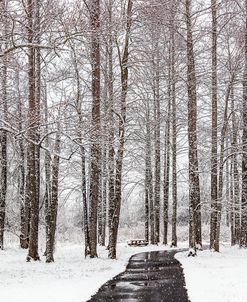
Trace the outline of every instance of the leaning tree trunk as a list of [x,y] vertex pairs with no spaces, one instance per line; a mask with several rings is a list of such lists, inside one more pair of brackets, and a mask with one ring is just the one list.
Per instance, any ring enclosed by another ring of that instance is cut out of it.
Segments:
[[129,46],[131,26],[132,12],[132,7],[133,3],[132,0],[129,0],[127,8],[127,25],[124,50],[122,58],[120,59],[121,71],[121,96],[120,100],[121,114],[119,122],[119,148],[117,152],[116,165],[115,187],[114,210],[112,220],[110,227],[109,250],[109,258],[116,259],[116,250],[118,230],[120,214],[122,195],[122,172],[124,151],[125,137],[126,110],[126,101],[128,89],[128,76]]
[[[246,16],[245,33],[245,63],[243,79],[243,99],[242,118],[243,122],[242,145],[243,151],[242,156],[242,194],[241,217],[241,223],[240,246],[243,247],[247,247],[247,18]],[[245,0],[245,8],[247,12],[247,0]]]
[[91,146],[91,171],[90,188],[89,197],[90,201],[89,220],[89,227],[90,257],[93,258],[97,257],[97,218],[100,183],[101,149],[100,144],[100,44],[99,40],[100,18],[100,0],[92,0],[90,10],[90,21],[92,34],[91,39],[91,54],[92,76],[92,123]]
[[192,33],[191,6],[191,0],[186,0],[186,14],[187,36],[187,76],[188,98],[188,132],[189,154],[189,210],[190,214],[189,229],[189,244],[191,248],[201,247],[202,243],[201,236],[201,214],[200,193],[199,170],[198,158],[197,143],[197,103],[196,80],[195,66],[194,55],[194,49]]

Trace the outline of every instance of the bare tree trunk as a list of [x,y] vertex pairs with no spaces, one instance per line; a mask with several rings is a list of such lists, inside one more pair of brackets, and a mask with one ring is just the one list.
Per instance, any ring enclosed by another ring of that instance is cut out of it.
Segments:
[[106,224],[106,211],[107,189],[107,151],[108,143],[107,145],[108,137],[108,113],[109,109],[108,88],[108,73],[109,75],[108,68],[108,48],[106,45],[106,51],[104,71],[104,93],[103,91],[104,97],[103,111],[102,142],[102,162],[100,180],[100,195],[98,209],[98,242],[100,246],[105,246]]
[[170,135],[171,113],[171,93],[172,87],[171,89],[172,84],[171,65],[171,58],[172,54],[171,53],[171,49],[169,49],[169,59],[168,82],[168,96],[167,117],[166,121],[165,138],[165,143],[164,164],[164,194],[163,215],[164,223],[163,238],[163,242],[166,246],[168,242],[168,225],[169,219],[168,220],[169,199],[169,195],[170,173]]
[[[107,160],[106,155],[107,157],[107,151],[105,141],[103,142],[102,151],[102,164],[101,177],[100,175],[101,180],[101,184],[100,189],[101,189],[100,194],[98,212],[98,241],[99,245],[104,246],[105,246],[106,222],[106,209],[107,189]],[[104,141],[106,137],[106,127],[104,126],[105,131],[103,131],[104,135]]]
[[49,228],[51,217],[50,218],[50,213],[51,193],[51,156],[49,151],[48,151],[50,147],[50,141],[48,135],[49,131],[48,122],[48,108],[47,99],[46,84],[45,86],[45,90],[44,105],[43,103],[44,108],[44,112],[45,130],[47,136],[45,140],[45,145],[47,150],[45,152],[45,164],[44,162],[45,168],[45,193],[44,197],[45,209],[46,232],[46,249],[44,255],[45,256],[47,256],[47,249],[50,229]]
[[159,54],[157,54],[157,60],[155,64],[155,69],[154,88],[154,92],[155,96],[154,100],[155,104],[154,103],[155,113],[155,173],[154,196],[155,218],[155,244],[158,244],[160,241],[160,188],[161,182],[160,184],[161,177],[160,172],[161,168],[160,161],[160,120],[161,116],[160,109],[160,78],[159,80],[160,75],[159,68],[160,70]]
[[[28,242],[26,237],[25,236],[25,149],[24,144],[22,138],[18,140],[20,159],[18,178],[18,193],[20,204],[20,219],[21,217],[20,226],[20,246],[23,250],[28,248]],[[18,129],[20,133],[22,133],[23,127],[22,128],[23,112],[23,108],[21,96],[20,91],[20,85],[19,70],[18,70],[15,77],[18,101],[17,107],[18,115]]]
[[49,210],[49,218],[48,233],[46,251],[46,261],[47,263],[54,262],[55,237],[57,221],[58,199],[58,192],[59,170],[59,164],[60,158],[59,158],[61,138],[60,137],[60,126],[58,122],[58,126],[56,138],[54,150],[54,155],[51,166],[51,195],[49,207],[48,212]]
[[127,8],[127,24],[124,49],[123,55],[120,59],[121,71],[121,114],[119,124],[119,148],[117,152],[116,165],[115,187],[114,210],[111,224],[110,228],[109,249],[109,258],[116,259],[116,250],[118,230],[120,213],[121,206],[122,192],[122,171],[124,151],[125,137],[126,110],[126,100],[128,89],[128,76],[129,46],[131,26],[132,14],[132,8],[133,4],[132,0],[129,0]]
[[224,115],[223,119],[223,123],[221,131],[220,155],[219,166],[218,188],[218,193],[217,212],[217,216],[216,235],[214,243],[212,248],[217,252],[219,252],[220,228],[222,212],[223,187],[224,185],[223,181],[224,181],[223,177],[224,169],[224,156],[225,142],[227,133],[228,121],[228,107],[231,89],[232,89],[232,84],[234,80],[234,77],[232,77],[228,86],[226,94],[225,105]]
[[146,197],[146,215],[148,215],[149,216],[145,218],[150,222],[145,224],[150,224],[149,240],[153,245],[155,241],[155,224],[154,217],[155,219],[154,210],[153,189],[153,184],[152,163],[152,155],[151,138],[150,115],[150,111],[149,104],[147,104],[147,112],[146,131],[147,135],[146,144],[146,179],[147,183],[146,192],[147,196]]
[[231,244],[232,246],[236,244],[235,231],[234,206],[235,208],[234,199],[234,170],[233,166],[234,164],[234,160],[232,156],[231,160],[230,169],[230,205],[229,218],[231,234]]
[[[241,223],[240,246],[243,247],[247,248],[247,18],[246,16],[245,33],[245,63],[243,79],[243,106],[242,111],[243,109],[242,116],[243,123],[242,146],[243,150],[242,159],[242,193],[241,216]],[[245,0],[245,11],[247,11],[247,0]]]
[[[28,198],[30,202],[30,228],[29,249],[27,259],[27,261],[34,260],[39,260],[38,247],[38,238],[39,216],[39,189],[38,180],[39,178],[37,174],[38,170],[37,163],[37,148],[34,142],[37,140],[39,124],[39,104],[37,103],[35,86],[36,82],[35,61],[35,48],[30,46],[28,56],[28,90],[29,94],[28,125],[29,127],[28,136],[30,140],[28,144],[28,161],[27,165],[28,173],[27,178],[28,187],[26,187],[26,194],[30,195]],[[27,10],[28,20],[28,43],[32,44],[34,41],[34,18],[35,6],[33,0],[28,0]]]
[[82,144],[81,147],[81,155],[82,175],[82,189],[83,209],[83,220],[84,226],[83,224],[84,230],[85,250],[85,257],[89,255],[90,253],[89,231],[88,213],[87,194],[86,174],[86,162],[85,153],[85,149]]
[[176,2],[172,6],[172,13],[171,36],[171,41],[172,45],[171,50],[171,89],[172,111],[172,191],[173,203],[172,226],[172,240],[171,244],[173,247],[177,247],[177,123],[176,100],[176,82],[175,59],[175,23],[174,25],[176,10]]
[[238,169],[238,154],[237,156],[238,148],[238,143],[237,138],[238,134],[235,109],[235,104],[234,87],[232,87],[231,94],[231,103],[232,125],[232,141],[231,150],[232,154],[233,154],[231,159],[232,171],[231,175],[233,175],[232,186],[232,193],[230,210],[230,214],[231,220],[230,218],[231,226],[231,244],[234,245],[238,243],[239,243],[240,237],[240,188],[239,183],[240,179]]
[[101,159],[102,159],[100,172],[99,179],[99,188],[98,207],[98,211],[97,216],[98,214],[97,221],[98,219],[97,227],[98,225],[97,232],[97,240],[98,244],[102,246],[102,240],[103,226],[102,221],[103,223],[103,174],[102,176],[103,170],[104,151],[104,145],[103,147],[104,141],[103,143],[104,135],[102,131],[102,144],[101,151],[102,149]]
[[145,154],[146,152],[145,161],[145,180],[144,184],[145,190],[145,202],[144,206],[145,210],[145,239],[148,243],[149,241],[149,217],[150,213],[149,206],[149,196],[148,181],[149,175],[148,166],[148,162],[147,145],[146,147]]
[[83,209],[83,221],[84,243],[84,254],[86,258],[90,253],[89,230],[88,208],[87,191],[86,165],[86,157],[84,144],[82,135],[83,131],[83,120],[81,104],[81,81],[78,66],[78,62],[76,54],[75,49],[72,43],[71,44],[71,50],[72,48],[74,58],[73,58],[76,77],[77,91],[76,102],[76,106],[78,117],[79,122],[78,133],[80,147],[81,165],[81,189]]
[[210,230],[210,248],[215,250],[216,239],[217,225],[217,203],[218,171],[217,148],[217,129],[218,125],[217,100],[217,7],[216,0],[211,0],[212,22],[212,89],[212,96],[211,100],[212,104],[212,116],[211,139],[211,207]]
[[[40,135],[41,115],[41,61],[41,51],[39,47],[38,46],[35,50],[35,56],[34,60],[35,68],[35,98],[36,106],[37,114],[36,112],[37,120],[36,122],[37,124],[36,139],[37,143],[40,139]],[[40,44],[40,33],[41,29],[40,24],[40,11],[41,1],[43,0],[35,0],[35,4],[34,27],[34,43],[38,45]],[[38,206],[39,208],[40,200],[40,146],[36,144],[35,158],[36,164],[35,162],[36,172],[36,197]]]
[[92,82],[92,115],[91,156],[91,171],[90,188],[89,197],[90,201],[89,222],[89,227],[90,257],[92,258],[97,257],[97,217],[98,205],[100,182],[101,149],[100,144],[100,43],[99,39],[100,19],[100,0],[92,0],[90,10],[90,21],[92,34],[91,39]]
[[30,223],[31,217],[30,198],[29,192],[30,186],[30,170],[29,166],[30,162],[29,151],[30,148],[28,143],[27,149],[27,153],[26,158],[27,156],[26,165],[25,183],[24,196],[24,222],[22,234],[23,234],[23,248],[28,249],[30,236]]
[[172,187],[173,205],[172,226],[172,246],[175,247],[177,246],[177,131],[176,110],[176,106],[175,85],[175,79],[173,78],[172,99],[172,151]]
[[[109,175],[108,188],[108,217],[109,239],[110,237],[111,223],[113,218],[114,210],[114,204],[115,186],[114,182],[115,174],[114,153],[115,155],[114,146],[114,123],[113,114],[114,108],[113,85],[113,44],[112,11],[112,0],[109,0],[108,5],[109,32],[108,51],[108,77],[109,111],[108,115],[109,120],[109,124],[108,157],[108,171]],[[108,244],[108,250],[109,248],[109,242]]]
[[107,201],[107,157],[106,159],[107,154],[106,149],[106,145],[105,148],[103,155],[104,156],[103,163],[103,168],[102,166],[103,171],[103,175],[102,192],[102,229],[100,245],[104,246],[106,245],[106,225],[107,213],[106,209]]
[[[7,167],[8,163],[7,150],[7,131],[3,130],[0,133],[0,192],[0,249],[4,249],[4,240],[5,218],[6,199],[7,189]],[[7,60],[6,55],[2,58],[1,77],[1,92],[2,96],[0,100],[0,104],[2,107],[3,117],[2,115],[3,120],[7,122],[7,110],[8,106],[7,101]],[[2,50],[6,49],[7,43],[6,38],[7,40],[6,7],[4,1],[1,1],[0,4],[1,21],[3,25],[3,38],[2,45],[0,45],[1,49]]]
[[154,216],[153,195],[153,191],[152,170],[152,164],[151,160],[152,156],[151,141],[150,117],[150,110],[149,105],[147,102],[146,124],[146,146],[145,153],[146,151],[145,158],[145,211],[145,239],[152,244],[154,244]]
[[196,76],[195,72],[194,51],[192,32],[191,7],[191,0],[186,0],[186,13],[187,35],[187,72],[188,102],[188,132],[189,154],[189,209],[190,213],[189,242],[190,248],[201,247],[202,242],[201,237],[201,215],[200,194],[199,171],[198,157],[197,146],[197,107]]
[[[169,140],[170,134],[170,123],[171,122],[167,121],[166,129],[165,142],[165,155],[164,170],[164,195],[163,214],[163,223],[164,227],[163,234],[163,242],[166,246],[168,243],[168,224],[169,220],[168,219],[169,199],[169,193],[170,173],[170,144]],[[169,120],[170,119],[169,114],[168,115],[167,119]],[[167,110],[170,111],[170,108]]]
[[[230,221],[229,217],[230,217],[229,213],[230,213],[229,209],[230,201],[230,169],[231,163],[228,159],[226,162],[225,172],[226,176],[225,179],[226,183],[225,196],[226,194],[225,203],[225,222],[227,227],[231,226],[230,225]],[[226,156],[228,157],[229,155],[230,146],[229,148],[230,143],[230,137],[229,134],[226,140],[226,149],[227,151]]]

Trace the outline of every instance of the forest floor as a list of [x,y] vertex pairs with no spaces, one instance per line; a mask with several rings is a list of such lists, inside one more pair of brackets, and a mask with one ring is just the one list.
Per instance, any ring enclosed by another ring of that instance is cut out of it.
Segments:
[[[135,254],[147,251],[164,250],[164,246],[151,246],[139,248],[129,247],[125,244],[120,244],[118,248],[118,260],[111,260],[107,259],[107,251],[103,248],[99,248],[99,259],[83,259],[83,245],[62,245],[58,244],[55,256],[55,263],[49,264],[45,264],[45,259],[43,256],[41,261],[36,263],[29,263],[25,262],[27,252],[19,249],[8,248],[4,251],[0,251],[0,301],[7,302],[28,302],[32,301],[41,302],[80,302],[87,301],[105,282],[121,272],[124,271],[130,257]],[[226,246],[221,249],[221,253],[215,253],[208,251],[199,252],[198,257],[188,258],[186,253],[180,253],[175,256],[183,265],[185,275],[186,285],[191,302],[233,302],[246,301],[247,291],[247,276],[246,272],[247,264],[247,251]],[[185,244],[180,244],[179,247],[185,247]]]

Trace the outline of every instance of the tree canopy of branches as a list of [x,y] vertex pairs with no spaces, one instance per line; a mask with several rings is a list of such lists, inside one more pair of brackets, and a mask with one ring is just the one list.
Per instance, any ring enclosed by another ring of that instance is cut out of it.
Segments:
[[[65,213],[73,212],[72,226],[79,225],[82,231],[81,241],[85,244],[85,256],[97,257],[97,245],[106,245],[110,258],[117,259],[117,243],[122,229],[129,224],[131,228],[141,224],[143,237],[150,244],[169,243],[175,247],[180,237],[180,225],[186,225],[189,247],[195,250],[202,247],[202,239],[209,240],[211,250],[220,251],[221,227],[228,227],[232,245],[247,246],[247,0],[206,1],[192,0],[87,0],[83,1],[33,0],[14,1],[4,0],[0,2],[0,74],[0,250],[5,248],[5,236],[10,233],[18,236],[21,248],[27,249],[27,261],[40,260],[39,242],[45,238],[46,246],[44,253],[48,262],[53,262],[57,236],[65,231]],[[208,229],[209,239],[201,231],[205,225]]]

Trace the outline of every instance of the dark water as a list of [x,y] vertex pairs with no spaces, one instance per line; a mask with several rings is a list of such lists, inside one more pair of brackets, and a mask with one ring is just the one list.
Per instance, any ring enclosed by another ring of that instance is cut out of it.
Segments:
[[127,266],[126,271],[120,274],[105,284],[99,289],[98,293],[91,298],[90,302],[100,301],[101,302],[114,301],[118,302],[122,301],[127,302],[134,302],[138,301],[147,302],[151,301],[158,302],[189,302],[185,285],[183,270],[180,263],[173,257],[178,250],[172,251],[160,251],[140,253],[131,257]]

